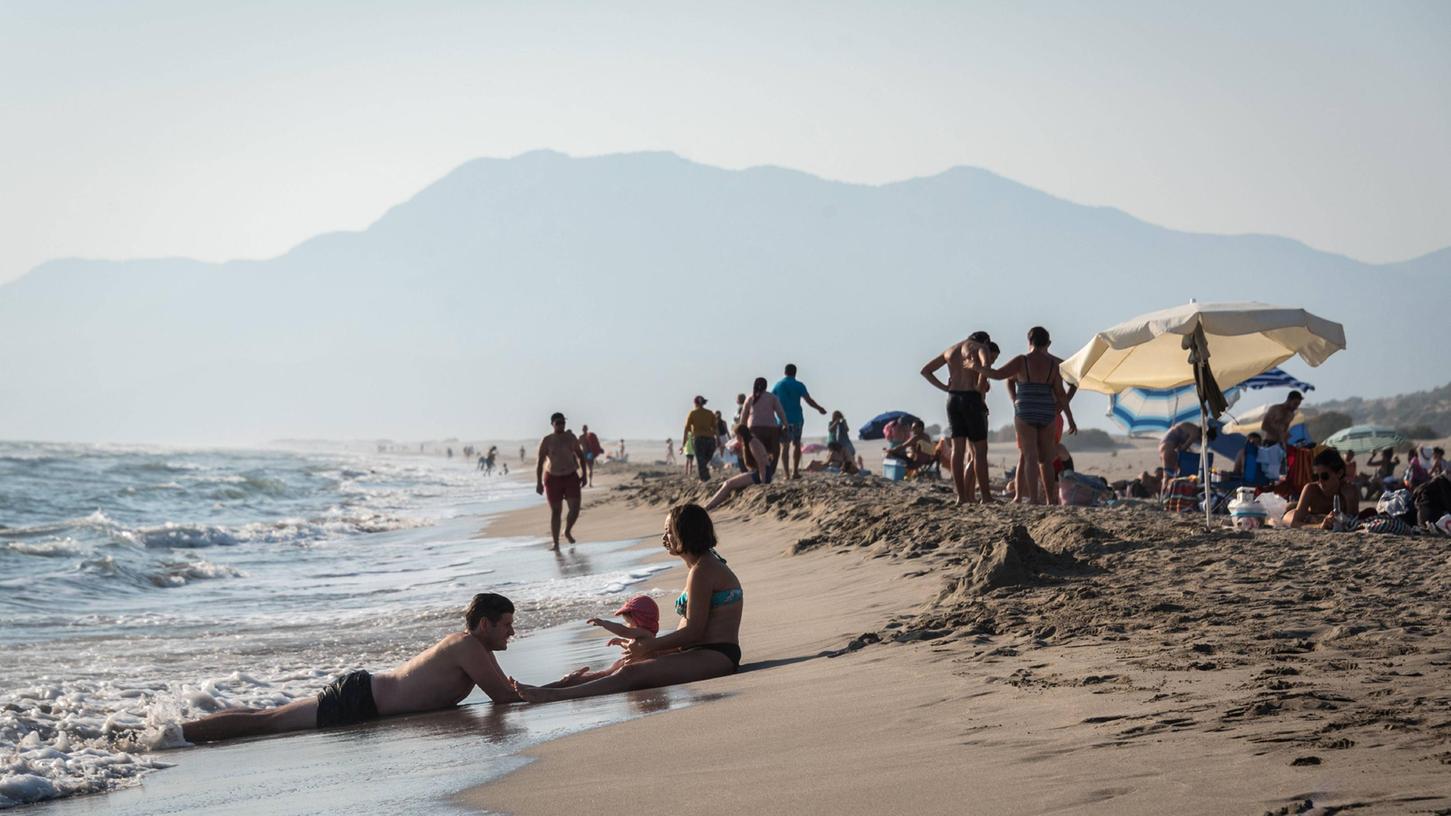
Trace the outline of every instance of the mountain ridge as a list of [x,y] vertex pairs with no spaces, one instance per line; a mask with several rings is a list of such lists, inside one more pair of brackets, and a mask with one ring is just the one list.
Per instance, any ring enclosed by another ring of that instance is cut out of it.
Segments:
[[[1029,324],[1050,326],[1064,357],[1102,327],[1192,298],[1292,303],[1346,324],[1350,347],[1313,376],[1326,397],[1391,393],[1425,374],[1402,353],[1403,333],[1381,315],[1425,312],[1427,326],[1451,294],[1451,252],[1435,254],[1397,271],[1420,291],[1408,305],[1380,268],[1279,237],[1230,237],[1168,230],[1113,208],[1075,204],[980,168],[963,167],[879,186],[833,181],[785,169],[726,170],[660,152],[577,158],[537,151],[512,159],[472,159],[383,213],[365,229],[322,233],[269,260],[51,261],[0,290],[0,430],[35,438],[123,439],[315,436],[426,436],[522,432],[524,419],[584,399],[596,424],[637,436],[674,424],[671,408],[637,404],[639,392],[735,394],[755,375],[772,375],[788,360],[799,363],[811,387],[853,417],[891,407],[937,418],[937,397],[915,373],[924,359],[975,328],[989,329],[1011,354]],[[209,405],[203,412],[155,396],[179,391]],[[999,417],[1010,409],[997,392],[989,400]]]
[[402,201],[389,207],[363,228],[330,230],[308,237],[278,254],[259,258],[233,258],[217,261],[208,261],[179,256],[145,256],[134,258],[97,258],[81,256],[63,256],[46,260],[11,280],[0,284],[0,288],[57,264],[82,263],[105,264],[154,263],[181,261],[213,266],[267,262],[282,258],[317,241],[366,233],[396,210],[407,207],[428,191],[456,176],[467,175],[473,168],[529,160],[585,161],[635,157],[668,159],[682,164],[724,173],[778,172],[833,185],[871,189],[891,188],[966,174],[986,178],[1007,188],[1032,194],[1052,202],[1109,214],[1135,224],[1180,235],[1201,238],[1262,241],[1288,245],[1324,256],[1379,269],[1399,268],[1430,262],[1451,264],[1451,245],[1402,260],[1379,263],[1364,261],[1344,254],[1318,248],[1297,239],[1272,233],[1215,233],[1165,226],[1108,204],[1089,204],[1056,195],[979,166],[953,165],[935,173],[879,183],[856,182],[828,178],[797,169],[773,164],[753,165],[739,169],[723,168],[699,162],[669,150],[636,151],[577,157],[548,147],[523,152],[512,157],[477,157],[465,161]]

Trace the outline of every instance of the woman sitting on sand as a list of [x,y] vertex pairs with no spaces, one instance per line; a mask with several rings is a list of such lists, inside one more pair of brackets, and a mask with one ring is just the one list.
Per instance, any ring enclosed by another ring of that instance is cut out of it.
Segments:
[[1312,465],[1313,481],[1304,486],[1299,500],[1293,509],[1286,511],[1284,518],[1289,527],[1300,527],[1315,524],[1326,530],[1333,529],[1336,522],[1334,515],[1335,496],[1339,496],[1341,512],[1349,516],[1355,516],[1359,508],[1359,491],[1347,480],[1345,464],[1339,453],[1332,449],[1328,449],[1315,456]]
[[766,447],[743,422],[735,428],[736,438],[740,446],[740,454],[747,470],[726,481],[704,507],[708,511],[713,510],[725,502],[735,493],[753,484],[758,485],[770,482],[769,457]]
[[610,675],[589,682],[562,688],[535,687],[515,682],[517,693],[528,702],[546,702],[685,683],[733,674],[740,666],[739,630],[743,607],[743,593],[740,581],[714,550],[717,541],[709,514],[697,504],[683,504],[672,509],[667,516],[662,544],[669,553],[678,557],[689,567],[685,590],[676,601],[675,608],[681,619],[676,631],[660,637],[641,637],[630,640],[625,646],[628,663]]

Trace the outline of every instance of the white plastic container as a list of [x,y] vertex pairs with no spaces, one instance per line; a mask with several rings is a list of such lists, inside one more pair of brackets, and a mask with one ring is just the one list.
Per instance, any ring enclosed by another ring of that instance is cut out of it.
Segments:
[[1268,515],[1266,508],[1261,504],[1255,495],[1254,489],[1250,487],[1241,487],[1236,492],[1236,497],[1229,503],[1228,508],[1234,526],[1238,529],[1257,529],[1266,523]]

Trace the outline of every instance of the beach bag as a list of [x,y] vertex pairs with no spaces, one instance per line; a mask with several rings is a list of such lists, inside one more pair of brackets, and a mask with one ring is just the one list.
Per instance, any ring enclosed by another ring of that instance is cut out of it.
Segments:
[[1114,495],[1113,490],[1103,479],[1072,471],[1064,471],[1059,480],[1059,497],[1062,504],[1072,506],[1096,506],[1102,498]]
[[1197,480],[1192,478],[1184,477],[1171,480],[1164,499],[1164,508],[1171,512],[1191,512],[1199,509],[1199,494]]
[[1441,518],[1451,512],[1451,477],[1442,474],[1415,489],[1411,495],[1411,502],[1416,512],[1416,520],[1421,523],[1430,523]]
[[1403,488],[1383,494],[1377,503],[1376,510],[1378,514],[1388,516],[1405,516],[1411,509],[1411,492]]

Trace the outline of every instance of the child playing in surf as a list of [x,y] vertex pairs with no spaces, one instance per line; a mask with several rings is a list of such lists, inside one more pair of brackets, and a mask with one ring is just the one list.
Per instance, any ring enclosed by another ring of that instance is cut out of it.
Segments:
[[[609,640],[608,645],[624,646],[628,641],[640,638],[653,637],[658,633],[660,613],[656,602],[648,596],[640,595],[631,599],[613,613],[620,616],[623,623],[596,618],[587,619],[587,624],[601,627],[614,636]],[[609,667],[600,671],[591,671],[587,665],[554,682],[541,687],[545,688],[559,688],[580,684],[611,675],[624,666],[628,660],[623,655]]]

